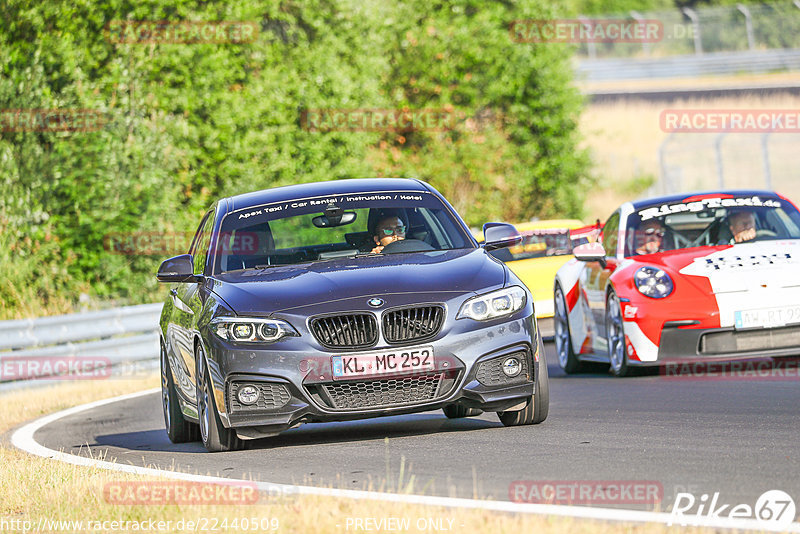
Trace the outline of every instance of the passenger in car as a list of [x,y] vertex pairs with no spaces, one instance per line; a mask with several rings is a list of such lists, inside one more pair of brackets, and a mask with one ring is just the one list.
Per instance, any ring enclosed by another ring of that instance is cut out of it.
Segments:
[[373,239],[376,245],[371,251],[373,253],[381,253],[384,247],[390,243],[396,241],[404,240],[406,235],[407,228],[398,215],[385,215],[378,220],[373,231]]
[[636,254],[650,254],[663,251],[663,240],[665,233],[665,228],[658,220],[652,219],[641,224],[637,231],[638,240],[641,244],[636,250]]

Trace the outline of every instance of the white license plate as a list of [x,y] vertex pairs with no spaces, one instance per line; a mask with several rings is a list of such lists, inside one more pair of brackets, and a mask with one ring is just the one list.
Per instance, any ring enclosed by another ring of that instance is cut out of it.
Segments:
[[433,347],[413,347],[375,352],[332,356],[332,367],[334,379],[343,379],[367,377],[373,377],[430,371],[435,370]]
[[789,306],[737,311],[735,313],[735,328],[737,329],[777,327],[795,323],[800,323],[800,304],[793,306]]

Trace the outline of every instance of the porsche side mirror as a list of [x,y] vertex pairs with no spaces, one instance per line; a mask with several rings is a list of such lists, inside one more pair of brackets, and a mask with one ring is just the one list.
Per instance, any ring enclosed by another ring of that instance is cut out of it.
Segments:
[[601,243],[597,242],[593,242],[576,246],[573,250],[573,254],[577,260],[585,262],[593,262],[595,261],[600,262],[604,268],[606,265],[606,253]]

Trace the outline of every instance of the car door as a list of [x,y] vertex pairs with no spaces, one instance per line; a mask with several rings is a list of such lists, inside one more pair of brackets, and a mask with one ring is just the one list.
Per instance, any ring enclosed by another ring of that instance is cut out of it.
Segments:
[[604,225],[601,240],[603,247],[606,252],[606,262],[605,266],[600,262],[587,262],[586,267],[581,274],[581,284],[584,289],[587,313],[586,321],[590,328],[591,345],[594,352],[606,353],[607,349],[605,317],[606,299],[606,289],[609,277],[618,266],[617,254],[619,242],[620,214],[619,210],[612,214]]
[[[170,291],[173,304],[173,317],[172,324],[175,337],[175,343],[180,356],[177,363],[181,366],[178,371],[181,375],[178,385],[184,395],[189,399],[194,399],[195,393],[194,381],[195,369],[193,340],[196,329],[195,323],[202,306],[200,295],[200,289],[204,281],[199,282],[190,282],[178,284]],[[205,274],[205,269],[216,211],[212,208],[206,215],[200,225],[194,239],[190,252],[193,258],[194,274],[199,275]]]

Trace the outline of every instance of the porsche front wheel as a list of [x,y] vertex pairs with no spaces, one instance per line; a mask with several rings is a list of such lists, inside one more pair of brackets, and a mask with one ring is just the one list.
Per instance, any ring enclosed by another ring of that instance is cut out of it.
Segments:
[[555,332],[554,339],[559,365],[568,374],[573,374],[581,370],[581,363],[578,359],[572,346],[569,326],[568,309],[561,285],[557,285],[554,294],[554,324]]
[[623,322],[620,302],[613,288],[607,296],[606,305],[606,318],[605,322],[608,345],[608,349],[610,368],[612,374],[619,377],[623,377],[630,374],[630,369],[628,361]]

